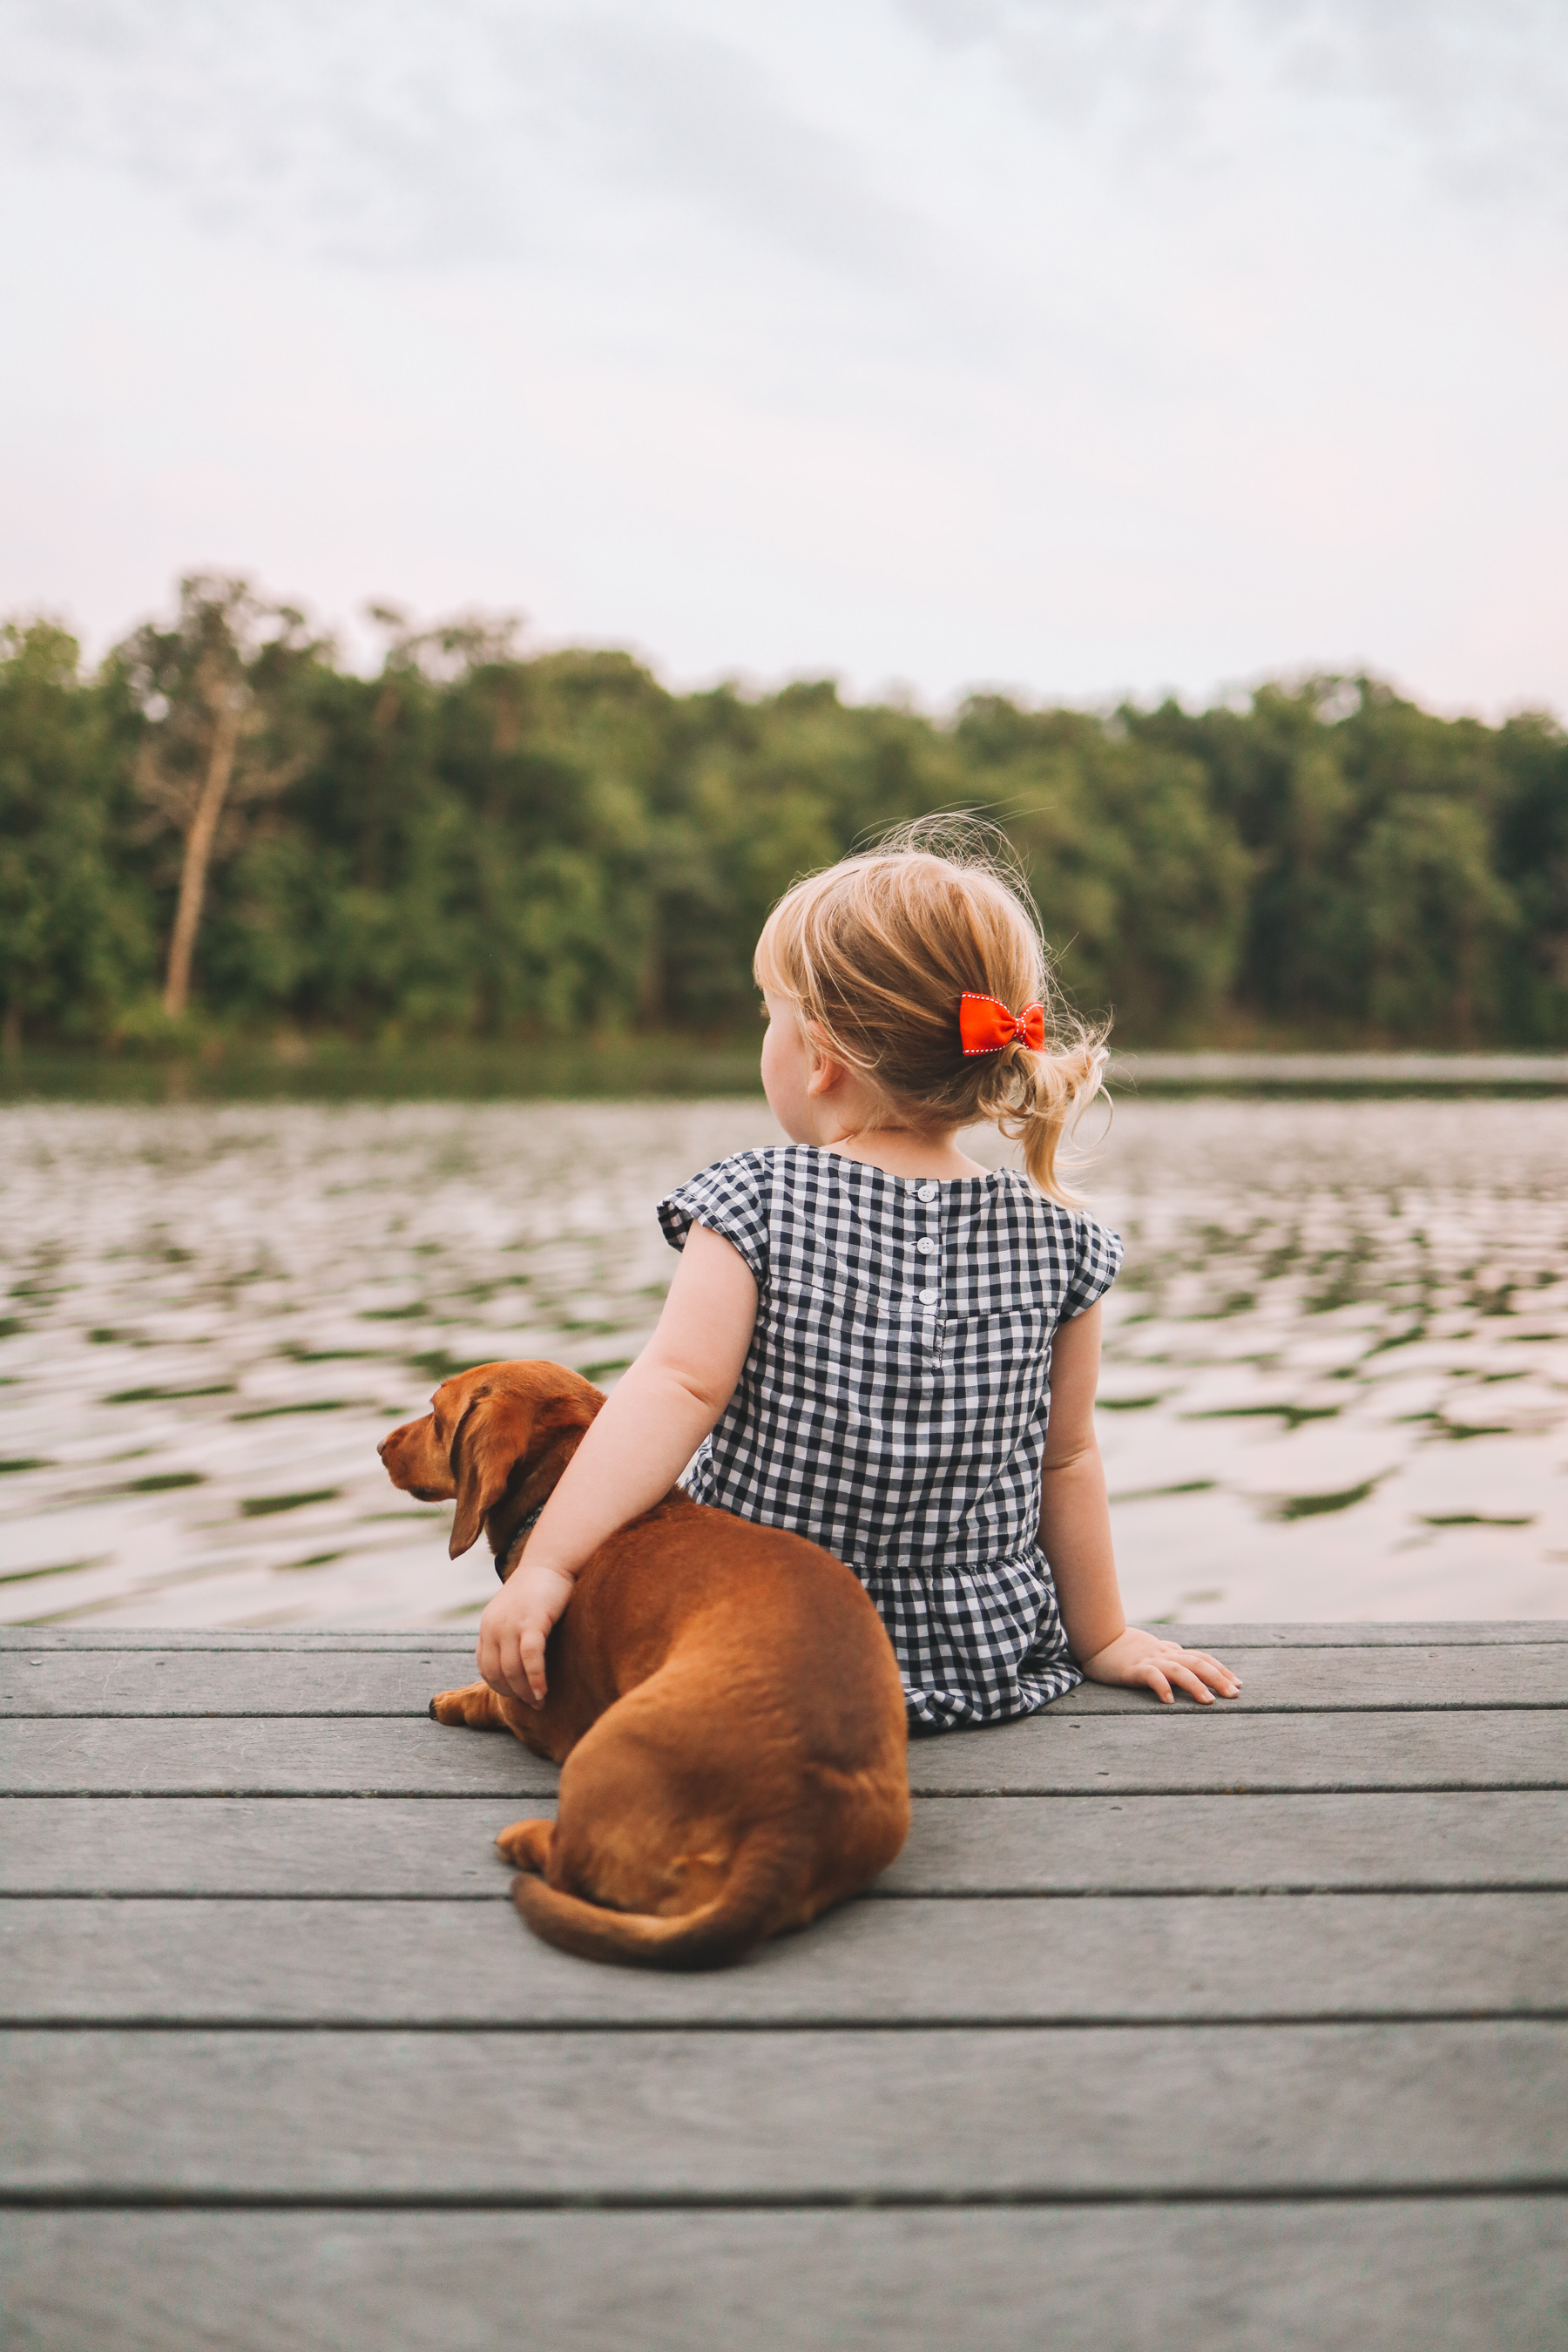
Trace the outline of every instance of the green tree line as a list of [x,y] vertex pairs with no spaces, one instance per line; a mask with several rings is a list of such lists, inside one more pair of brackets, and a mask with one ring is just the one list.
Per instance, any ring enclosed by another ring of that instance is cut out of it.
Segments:
[[141,627],[90,673],[66,629],[36,618],[0,628],[0,1015],[6,1045],[157,1043],[200,1030],[494,1037],[659,1031],[723,1036],[752,1018],[750,952],[766,910],[790,881],[899,821],[932,810],[977,810],[1001,824],[1026,866],[1069,995],[1086,1010],[1112,1012],[1123,1044],[1228,1042],[1557,1045],[1568,1040],[1568,736],[1551,715],[1522,714],[1496,726],[1433,716],[1368,677],[1264,685],[1242,706],[1042,709],[987,692],[937,721],[901,706],[846,703],[832,681],[673,694],[625,652],[521,652],[508,624],[466,619],[421,632],[384,610],[384,656],[372,676],[350,666],[299,610],[266,602],[242,581],[193,576],[166,620]]

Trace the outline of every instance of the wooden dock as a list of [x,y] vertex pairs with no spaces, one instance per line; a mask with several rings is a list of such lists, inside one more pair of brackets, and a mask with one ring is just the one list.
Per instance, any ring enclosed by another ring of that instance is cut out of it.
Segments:
[[1246,1680],[1241,1702],[1208,1711],[1088,1690],[1025,1723],[913,1747],[914,1826],[905,1854],[868,1897],[734,1970],[684,1979],[596,1969],[533,1942],[510,1906],[494,1832],[548,1803],[553,1775],[508,1738],[441,1729],[425,1714],[430,1693],[467,1676],[463,1636],[0,1633],[3,1768],[0,2295],[8,2352],[254,2347],[690,2352],[696,2347],[1066,2347],[1558,2352],[1568,2340],[1568,1624],[1205,1628]]

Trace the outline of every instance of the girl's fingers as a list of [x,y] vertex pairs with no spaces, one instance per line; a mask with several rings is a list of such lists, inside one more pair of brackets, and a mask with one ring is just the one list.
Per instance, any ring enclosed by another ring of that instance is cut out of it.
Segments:
[[1191,1695],[1199,1704],[1213,1705],[1214,1694],[1197,1675],[1184,1665],[1172,1663],[1167,1669],[1171,1680]]
[[1192,1665],[1208,1680],[1223,1685],[1229,1684],[1240,1688],[1240,1679],[1232,1671],[1208,1654],[1185,1650],[1184,1656],[1186,1663]]
[[1169,1682],[1158,1664],[1152,1659],[1144,1661],[1139,1670],[1140,1676],[1164,1704],[1173,1703],[1173,1696]]
[[481,1622],[475,1655],[480,1676],[491,1688],[530,1706],[542,1705],[547,1689],[543,1665],[544,1638],[537,1627],[504,1619],[498,1626]]
[[515,1694],[523,1703],[537,1706],[543,1698],[543,1645],[538,1627],[526,1621],[516,1630],[512,1686]]
[[1207,1654],[1185,1649],[1174,1644],[1168,1644],[1163,1661],[1172,1672],[1178,1665],[1198,1675],[1222,1696],[1234,1696],[1240,1688],[1240,1679],[1220,1662]]
[[492,1685],[510,1696],[522,1697],[525,1691],[515,1631],[509,1624],[500,1635],[497,1645],[496,1672]]

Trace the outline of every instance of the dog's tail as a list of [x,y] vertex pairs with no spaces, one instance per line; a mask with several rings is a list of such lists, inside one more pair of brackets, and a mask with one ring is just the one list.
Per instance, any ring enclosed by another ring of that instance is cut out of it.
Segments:
[[709,1903],[679,1916],[620,1912],[559,1890],[536,1875],[520,1875],[511,1882],[512,1899],[529,1927],[544,1940],[578,1957],[654,1969],[695,1969],[721,1966],[738,1959],[783,1922],[776,1916],[784,1884],[798,1881],[800,1858],[785,1838],[754,1841],[739,1855],[725,1885]]

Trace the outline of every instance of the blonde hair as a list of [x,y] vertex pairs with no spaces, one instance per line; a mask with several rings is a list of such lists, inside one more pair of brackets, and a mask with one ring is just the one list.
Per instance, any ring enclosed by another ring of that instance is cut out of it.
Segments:
[[[759,940],[753,966],[759,986],[795,1003],[813,1049],[830,1053],[858,1072],[884,1104],[911,1125],[948,1129],[986,1119],[1022,1149],[1026,1172],[1044,1193],[1067,1205],[1074,1202],[1057,1172],[1058,1150],[1103,1083],[1107,1024],[1089,1025],[1070,1013],[1051,974],[1048,953],[1024,879],[994,827],[952,816],[902,826],[876,845],[796,883],[774,907]],[[960,998],[966,992],[994,997],[1016,1013],[1036,1001],[1044,1008],[1047,1038],[1037,1053],[1015,1041],[998,1053],[965,1057],[959,1039]]]

